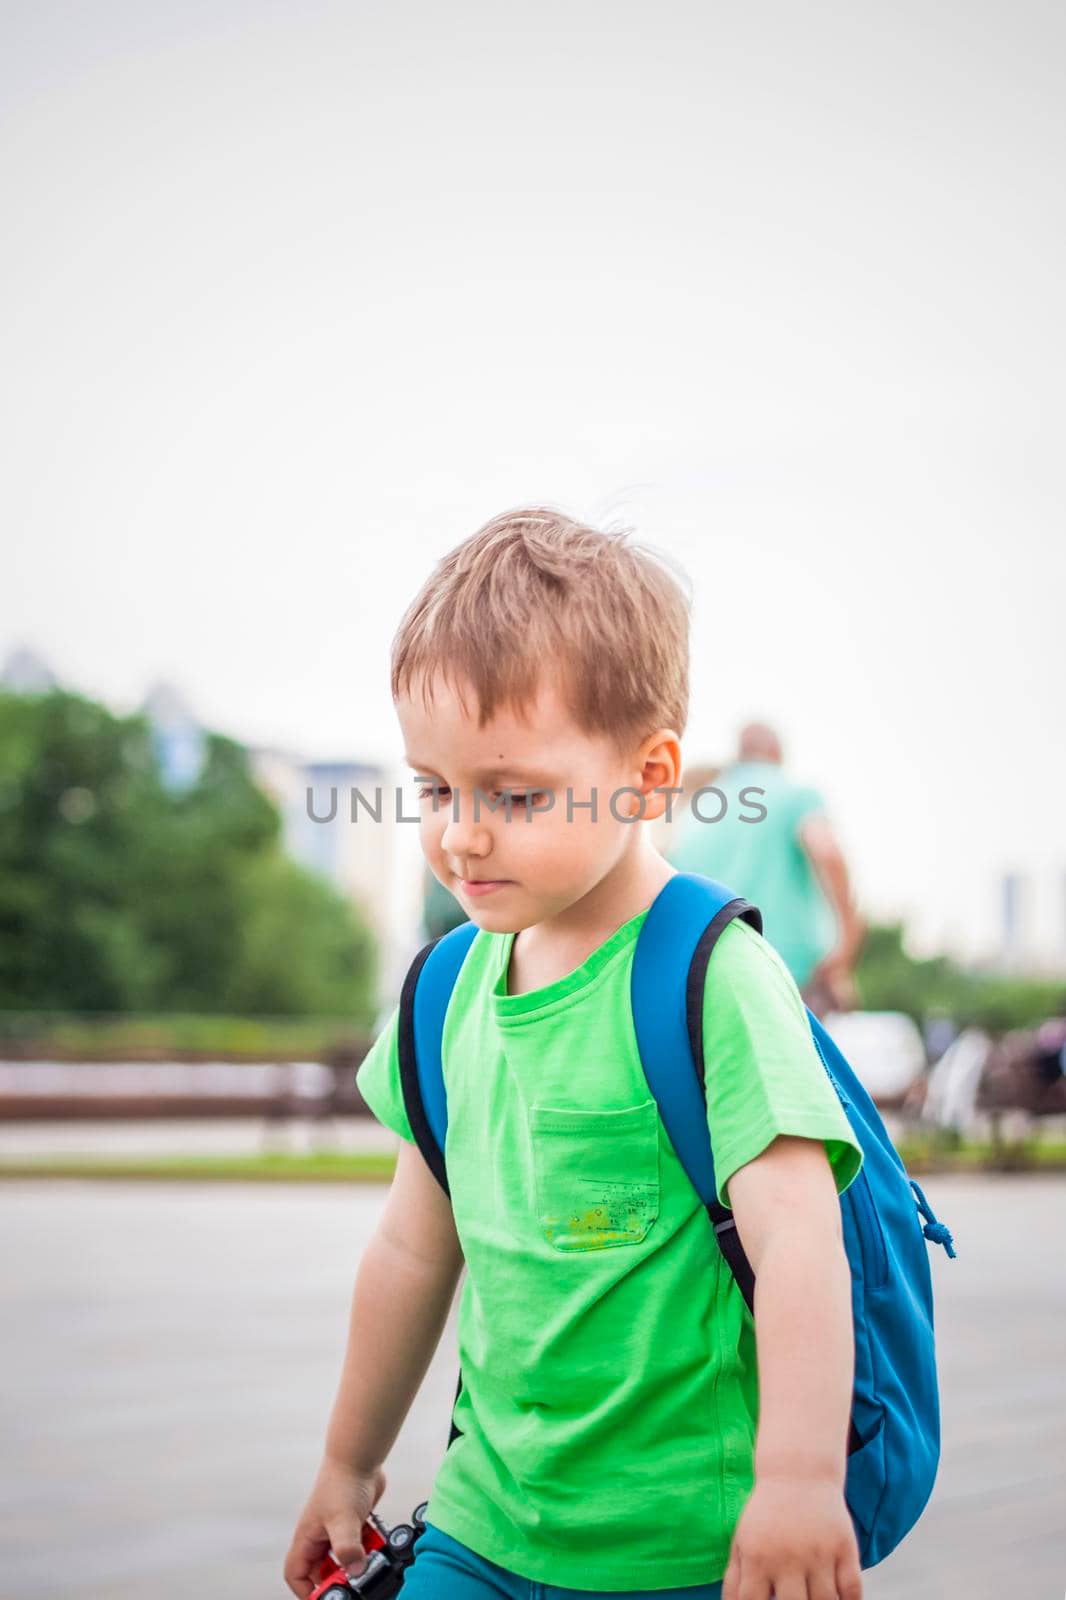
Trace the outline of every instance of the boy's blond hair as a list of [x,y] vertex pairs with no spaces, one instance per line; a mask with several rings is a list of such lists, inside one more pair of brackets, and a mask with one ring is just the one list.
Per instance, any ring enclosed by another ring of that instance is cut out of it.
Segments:
[[431,680],[437,672],[462,697],[466,683],[475,691],[481,727],[504,705],[523,716],[545,675],[553,673],[577,726],[589,733],[607,735],[619,750],[663,726],[683,734],[688,712],[688,634],[691,597],[659,553],[630,543],[630,531],[601,532],[548,507],[519,507],[496,517],[443,557],[405,613],[392,644],[391,686],[394,699],[412,695],[417,684],[428,709]]

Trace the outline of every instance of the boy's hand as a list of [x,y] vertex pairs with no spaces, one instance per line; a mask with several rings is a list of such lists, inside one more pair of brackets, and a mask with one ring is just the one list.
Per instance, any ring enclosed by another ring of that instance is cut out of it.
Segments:
[[357,1576],[365,1566],[366,1554],[361,1539],[363,1524],[385,1489],[386,1477],[380,1466],[368,1474],[327,1459],[323,1462],[307,1502],[300,1516],[284,1565],[284,1578],[292,1593],[304,1600],[316,1586],[319,1565],[330,1549],[351,1576]]
[[723,1582],[722,1600],[839,1600],[862,1600],[862,1583],[858,1549],[852,1522],[839,1483],[826,1479],[798,1479],[794,1477],[764,1477],[757,1480],[735,1529],[729,1564]]

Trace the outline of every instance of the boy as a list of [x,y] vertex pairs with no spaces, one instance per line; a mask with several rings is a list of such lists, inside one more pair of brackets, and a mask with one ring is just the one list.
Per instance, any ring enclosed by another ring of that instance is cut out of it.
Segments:
[[357,1083],[376,1116],[403,1136],[394,1182],[356,1278],[347,1354],[320,1470],[286,1558],[285,1579],[301,1598],[328,1547],[355,1574],[364,1566],[360,1526],[384,1488],[383,1464],[438,1344],[464,1263],[467,1271],[457,1322],[462,1381],[453,1416],[457,1432],[436,1474],[415,1562],[405,1581],[404,1600],[576,1600],[580,1595],[745,1600],[861,1600],[858,1549],[843,1493],[853,1366],[851,1284],[837,1197],[858,1173],[863,1156],[814,1048],[798,991],[774,950],[741,921],[726,926],[708,964],[703,1017],[708,1107],[719,1199],[731,1208],[757,1280],[754,1326],[715,1242],[707,1215],[666,1137],[636,1052],[628,994],[633,947],[648,908],[673,871],[645,835],[679,786],[687,707],[689,602],[666,567],[622,535],[607,535],[534,507],[497,518],[443,559],[405,615],[393,645],[392,692],[420,797],[422,846],[430,867],[479,927],[453,992],[444,1038],[450,1202],[415,1146],[400,1087],[395,1012],[360,1068]]

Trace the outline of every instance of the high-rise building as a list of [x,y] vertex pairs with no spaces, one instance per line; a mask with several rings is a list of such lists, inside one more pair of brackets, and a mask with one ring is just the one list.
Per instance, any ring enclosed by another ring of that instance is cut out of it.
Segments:
[[358,903],[380,942],[379,992],[383,1009],[396,1002],[406,969],[417,951],[420,934],[422,857],[418,845],[417,808],[406,802],[407,826],[398,819],[396,775],[373,763],[341,761],[305,762],[290,752],[263,747],[250,751],[256,778],[281,811],[286,847],[295,860],[322,874]]
[[150,723],[152,741],[164,786],[171,791],[179,793],[193,786],[199,777],[206,757],[206,732],[191,711],[178,688],[161,680],[152,687],[141,706],[141,711]]
[[999,891],[1000,901],[998,961],[1007,971],[1055,974],[1066,968],[1066,871],[1059,865],[1024,869],[1012,868],[1001,876]]
[[1003,874],[1001,885],[1001,951],[1003,958],[1008,965],[1015,965],[1022,961],[1026,955],[1027,937],[1026,918],[1027,900],[1025,880],[1019,871],[1009,871]]
[[28,647],[17,647],[10,652],[0,673],[0,686],[14,694],[30,694],[45,693],[57,686],[57,680],[46,662]]

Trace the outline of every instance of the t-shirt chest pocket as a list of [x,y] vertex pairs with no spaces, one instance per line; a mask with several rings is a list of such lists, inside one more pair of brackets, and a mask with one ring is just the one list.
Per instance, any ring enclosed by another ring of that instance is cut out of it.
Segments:
[[641,1104],[614,1111],[589,1111],[534,1105],[528,1111],[539,1223],[548,1242],[559,1251],[592,1250],[639,1243],[657,1219],[659,1208],[659,1113],[654,1099]]

